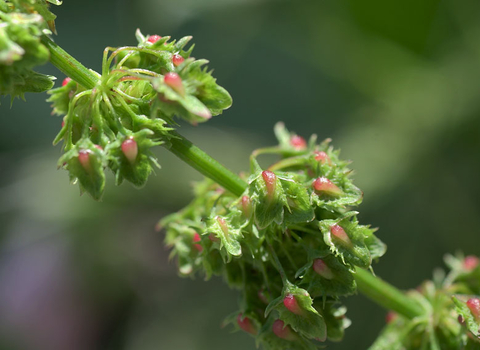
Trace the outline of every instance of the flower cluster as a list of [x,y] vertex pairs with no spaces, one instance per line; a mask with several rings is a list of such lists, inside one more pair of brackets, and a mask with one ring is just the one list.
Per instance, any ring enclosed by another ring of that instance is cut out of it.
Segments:
[[139,187],[145,184],[149,175],[158,164],[150,150],[154,146],[162,144],[168,147],[170,139],[175,136],[172,127],[176,125],[173,117],[179,117],[193,124],[208,120],[211,116],[219,114],[231,105],[231,98],[227,91],[219,86],[204,66],[208,61],[190,57],[193,46],[186,51],[185,47],[192,37],[185,37],[177,41],[156,35],[144,36],[137,30],[138,46],[114,48],[107,48],[104,53],[102,69],[102,74],[95,73],[99,80],[92,86],[83,86],[69,78],[64,81],[63,86],[52,90],[49,101],[53,103],[54,114],[65,115],[61,130],[53,143],[64,141],[64,154],[59,161],[59,166],[68,170],[72,181],[78,180],[82,192],[87,192],[95,199],[100,199],[104,191],[105,181],[104,169],[108,168],[114,172],[117,185],[126,180]]
[[60,5],[60,0],[11,0],[0,0],[0,95],[11,95],[12,99],[18,96],[23,98],[25,92],[43,92],[53,87],[53,77],[35,72],[33,68],[48,62],[50,55],[48,50],[41,42],[42,35],[51,33],[50,29],[55,31],[54,21],[56,16],[48,10],[49,3]]
[[[253,335],[265,350],[315,349],[327,339],[339,341],[350,321],[345,317],[346,308],[340,303],[340,297],[352,294],[356,291],[355,268],[371,268],[372,260],[383,255],[387,247],[374,235],[374,230],[358,223],[357,213],[350,208],[361,203],[362,193],[351,181],[348,163],[339,159],[339,152],[329,146],[330,139],[318,145],[314,136],[307,143],[304,139],[287,131],[282,124],[277,124],[275,131],[280,144],[276,147],[257,150],[251,156],[251,174],[247,179],[248,187],[239,198],[225,191],[208,179],[195,187],[196,198],[184,209],[161,220],[158,228],[166,228],[166,242],[172,249],[172,255],[177,257],[180,275],[191,276],[200,271],[207,279],[214,275],[223,276],[228,285],[241,291],[242,297],[239,309],[225,321]],[[278,162],[263,170],[257,161],[257,155],[271,153],[282,156]]]
[[415,290],[409,292],[410,296],[414,298],[428,311],[425,315],[410,320],[391,312],[387,318],[387,325],[370,349],[371,350],[432,349],[480,349],[480,259],[475,256],[462,257],[460,254],[456,257],[447,254],[445,261],[450,270],[447,276],[442,270],[437,270],[432,281],[428,280],[423,283]]

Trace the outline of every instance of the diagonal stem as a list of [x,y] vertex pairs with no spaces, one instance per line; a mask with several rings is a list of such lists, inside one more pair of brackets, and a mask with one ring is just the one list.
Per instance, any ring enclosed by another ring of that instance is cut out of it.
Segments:
[[398,289],[390,284],[375,276],[366,270],[357,267],[355,277],[359,291],[377,304],[388,310],[392,310],[410,319],[426,314],[424,308],[414,300]]
[[247,189],[247,184],[239,176],[232,172],[188,140],[175,131],[172,132],[174,137],[170,139],[171,146],[166,148],[186,163],[207,177],[213,180],[230,192],[239,197]]
[[93,89],[96,85],[99,79],[96,73],[88,69],[54,42],[47,36],[43,35],[41,38],[42,43],[47,47],[50,52],[50,62],[62,72],[83,86],[88,89]]
[[[240,196],[247,188],[246,182],[178,133],[174,131],[173,136],[170,140],[170,145],[166,145],[167,149],[189,165],[204,175],[210,178],[235,195]],[[391,309],[408,318],[413,318],[425,314],[423,308],[414,300],[396,288],[365,270],[357,268],[355,277],[359,290],[373,301],[386,309]],[[50,62],[65,74],[88,89],[94,89],[100,78],[98,74],[84,66],[46,36],[42,36],[42,43],[50,50]]]

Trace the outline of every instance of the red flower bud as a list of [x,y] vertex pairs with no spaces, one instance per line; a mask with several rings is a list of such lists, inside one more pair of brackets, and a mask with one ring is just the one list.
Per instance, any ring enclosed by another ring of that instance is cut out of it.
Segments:
[[469,308],[477,323],[480,322],[480,299],[478,298],[470,298],[466,303],[467,307]]
[[201,237],[200,236],[196,231],[192,239],[194,243],[194,247],[200,252],[204,251],[203,250],[203,247],[199,244],[195,243],[201,241]]
[[322,259],[315,259],[313,263],[313,268],[315,272],[324,278],[330,280],[334,278],[335,277],[333,272],[332,271],[325,263]]
[[396,313],[392,311],[388,311],[388,312],[385,317],[385,322],[388,324],[395,320],[395,319],[397,316],[397,314]]
[[94,146],[98,149],[103,151],[103,148],[99,145],[95,144]]
[[178,54],[174,54],[172,60],[173,64],[177,67],[183,63],[184,62],[184,58],[180,55]]
[[71,78],[67,77],[63,80],[62,85],[63,86],[64,86],[68,84],[71,80]]
[[274,195],[276,187],[276,175],[272,172],[267,170],[262,172],[262,176],[266,186],[267,190],[268,197],[271,199]]
[[121,149],[125,156],[129,161],[132,165],[135,161],[137,157],[138,153],[138,147],[137,143],[133,138],[129,138],[122,142]]
[[161,39],[162,37],[158,35],[152,35],[148,37],[147,41],[151,43],[154,43]]
[[315,156],[315,160],[321,163],[321,164],[325,164],[326,163],[331,164],[331,160],[327,154],[326,152],[322,151],[316,151],[314,152]]
[[345,231],[340,225],[336,224],[332,226],[330,230],[334,238],[338,240],[342,244],[346,246],[350,246],[353,244],[352,243],[349,237]]
[[241,201],[243,214],[248,219],[251,217],[253,209],[252,206],[250,198],[247,196],[243,196]]
[[185,92],[182,80],[177,73],[172,72],[168,72],[170,73],[165,74],[164,79],[165,84],[166,84],[178,93],[182,95],[184,95]]
[[298,303],[294,295],[292,294],[287,294],[283,300],[284,306],[291,312],[298,315],[302,315],[304,312],[303,310]]
[[290,144],[297,150],[303,150],[307,148],[307,143],[305,139],[303,137],[294,135],[296,136],[292,136],[290,140]]
[[297,339],[297,337],[290,327],[285,325],[283,321],[279,319],[278,319],[273,323],[272,328],[272,330],[274,334],[278,337],[283,339],[292,341]]
[[65,125],[65,120],[62,120],[61,127],[63,128]]
[[237,323],[242,330],[253,335],[257,335],[257,331],[254,325],[250,319],[251,318],[245,317],[244,318],[242,314],[239,314],[237,317]]
[[479,264],[480,263],[480,259],[478,257],[471,255],[466,257],[465,258],[463,264],[465,269],[468,270],[472,270],[476,268]]
[[89,150],[80,150],[79,152],[78,159],[80,163],[85,170],[90,171],[91,169],[90,159],[90,155],[91,151]]
[[335,184],[325,177],[320,177],[315,180],[314,181],[312,185],[316,193],[321,194],[325,194],[338,197],[339,196],[343,193],[341,189],[335,185]]

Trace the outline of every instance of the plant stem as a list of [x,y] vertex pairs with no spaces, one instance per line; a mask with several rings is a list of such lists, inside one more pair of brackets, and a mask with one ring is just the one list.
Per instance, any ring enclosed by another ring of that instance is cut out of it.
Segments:
[[[178,157],[204,175],[210,178],[229,191],[238,196],[242,194],[248,186],[240,177],[229,170],[178,133],[174,131],[173,133],[174,137],[170,139],[170,144],[166,147]],[[359,290],[373,301],[387,309],[391,309],[404,316],[409,318],[413,318],[424,314],[424,310],[416,301],[409,297],[399,290],[363,269],[357,268],[357,272],[355,276]],[[88,69],[51,40],[46,36],[42,36],[42,42],[49,50],[51,55],[50,62],[65,74],[88,89],[94,89],[100,77],[95,72]]]
[[[235,174],[226,168],[177,132],[171,132],[175,137],[171,139],[170,145],[166,147],[178,157],[185,162],[204,175],[210,178],[226,189],[239,196],[243,193],[247,186],[247,184]],[[93,72],[84,66],[59,46],[46,36],[42,36],[42,43],[50,50],[50,62],[65,74],[88,89],[93,89],[100,78]]]
[[395,287],[375,276],[371,273],[363,269],[357,267],[355,277],[359,291],[373,301],[388,310],[392,310],[410,319],[426,314],[424,308],[414,300]]
[[62,72],[83,86],[88,89],[93,89],[96,85],[99,79],[95,73],[84,66],[55,43],[51,39],[44,34],[41,38],[42,43],[50,50],[50,62]]
[[175,137],[170,140],[171,145],[168,149],[174,154],[186,163],[207,177],[213,180],[223,187],[237,196],[239,196],[245,191],[247,184],[237,175],[232,172],[189,141],[178,133],[174,131],[172,133]]

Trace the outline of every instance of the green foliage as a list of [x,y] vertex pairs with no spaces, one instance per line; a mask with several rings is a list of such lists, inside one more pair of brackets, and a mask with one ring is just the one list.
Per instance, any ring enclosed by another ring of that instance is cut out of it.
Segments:
[[[102,167],[95,168],[99,179],[103,177],[104,168],[109,168],[115,175],[117,186],[126,180],[138,187],[142,187],[155,167],[160,167],[149,149],[163,143],[167,148],[173,136],[171,132],[176,124],[174,117],[179,117],[193,124],[207,120],[231,105],[230,95],[221,87],[217,85],[210,72],[203,68],[207,61],[190,58],[193,46],[189,50],[184,49],[192,37],[185,37],[177,41],[170,41],[170,37],[144,36],[137,30],[138,47],[106,48],[103,59],[102,73],[95,86],[83,86],[71,80],[61,87],[51,90],[49,100],[52,104],[55,115],[64,115],[64,125],[54,141],[55,144],[63,140],[64,155],[59,161],[59,166],[69,170],[72,180],[78,179],[82,190],[90,194],[95,199],[101,199],[104,186],[93,187],[86,184],[82,171],[70,164],[79,163],[70,161],[79,154],[70,151],[86,144],[87,140],[102,149]],[[126,140],[134,140],[135,154],[134,159],[128,159],[124,149]]]
[[[356,215],[347,204],[358,204],[361,200],[361,192],[352,184],[347,163],[338,159],[338,152],[329,146],[329,140],[317,145],[315,136],[307,143],[288,131],[280,124],[275,128],[280,145],[254,151],[251,160],[252,172],[248,178],[248,186],[241,196],[236,196],[208,180],[196,185],[194,201],[180,212],[160,220],[159,227],[166,229],[166,244],[172,248],[172,256],[176,256],[180,274],[192,277],[199,273],[209,278],[213,275],[222,276],[229,286],[240,290],[242,295],[239,311],[234,314],[248,315],[250,324],[255,324],[257,342],[265,349],[314,349],[327,339],[334,341],[342,340],[345,328],[351,323],[345,317],[345,309],[339,302],[339,297],[355,293],[356,285],[354,279],[355,267],[370,268],[372,260],[383,255],[386,246],[373,234],[374,230],[359,224]],[[324,194],[315,187],[315,180],[324,176],[342,191],[338,195]],[[280,155],[281,159],[266,170],[261,168],[255,157],[266,152]],[[333,225],[342,225],[350,243],[332,238],[331,229]],[[279,325],[280,319],[287,335],[279,337],[272,328]],[[226,320],[235,324],[235,317],[231,316]],[[249,329],[243,324],[234,328]],[[323,265],[321,271],[318,259]]]
[[[385,253],[386,247],[374,234],[375,230],[358,223],[357,212],[350,207],[361,204],[363,194],[351,181],[348,166],[329,145],[329,139],[318,145],[314,136],[307,142],[279,124],[274,128],[280,145],[255,151],[251,159],[251,172],[245,192],[240,197],[227,192],[208,180],[196,187],[197,198],[181,212],[167,217],[159,224],[167,230],[166,240],[178,262],[180,275],[193,276],[200,271],[207,279],[214,275],[222,276],[228,285],[242,292],[240,309],[227,319],[237,328],[252,334],[264,349],[317,349],[325,340],[340,341],[350,323],[339,298],[356,293],[355,268],[372,269],[371,262]],[[99,80],[86,87],[72,80],[51,92],[54,114],[64,115],[64,125],[53,143],[64,141],[64,152],[58,166],[69,170],[71,182],[78,182],[81,193],[87,192],[96,200],[101,200],[105,186],[105,168],[114,172],[117,186],[126,180],[138,187],[142,187],[158,164],[150,151],[152,147],[163,144],[168,147],[175,137],[176,117],[195,125],[221,113],[232,104],[230,94],[218,84],[206,67],[208,60],[195,60],[191,55],[193,48],[185,49],[192,37],[170,42],[170,37],[146,36],[137,31],[138,47],[106,48]],[[466,265],[463,258],[446,257],[451,271],[448,276],[438,275],[410,294],[411,299],[422,305],[427,313],[411,320],[398,316],[385,329],[370,349],[479,349],[480,289],[480,268]],[[49,59],[48,49],[41,43],[41,37],[55,31],[55,16],[49,10],[49,3],[60,5],[59,0],[0,0],[0,93],[23,97],[25,92],[41,92],[51,88],[53,79],[31,70]],[[264,170],[257,161],[258,156],[266,153],[279,155],[281,159]]]
[[[54,25],[55,15],[49,11],[47,2],[43,0],[13,0],[9,1],[1,0],[0,5],[0,95],[11,95],[12,99],[16,97],[24,98],[24,92],[41,92],[49,90],[53,85],[53,77],[35,72],[33,68],[48,62],[50,56],[48,50],[40,41],[41,36],[50,33],[49,27],[54,31]],[[57,5],[62,3],[58,1],[48,1]]]
[[[268,314],[272,311],[276,311],[280,319],[303,337],[307,339],[315,339],[321,341],[325,341],[327,336],[326,324],[324,319],[312,305],[313,301],[309,293],[305,290],[287,282],[284,286],[281,296],[268,305],[265,313]],[[297,304],[300,311],[299,313],[295,313],[290,310],[284,305],[283,301],[287,296],[294,299]]]
[[471,309],[469,308],[467,303],[470,298],[466,296],[461,295],[459,296],[452,296],[452,299],[455,305],[456,310],[460,316],[459,317],[463,322],[470,333],[474,336],[480,341],[480,319],[474,315]]
[[[409,320],[399,315],[395,315],[369,350],[385,350],[418,349],[439,350],[462,349],[479,349],[480,345],[479,321],[467,306],[467,301],[475,296],[471,294],[475,288],[478,282],[471,278],[479,273],[478,257],[476,266],[469,266],[461,255],[456,257],[447,255],[445,259],[446,263],[451,269],[448,275],[439,270],[435,273],[433,281],[426,281],[414,291],[410,291],[410,295],[421,303],[427,311],[425,315]],[[475,281],[471,285],[470,281]]]

